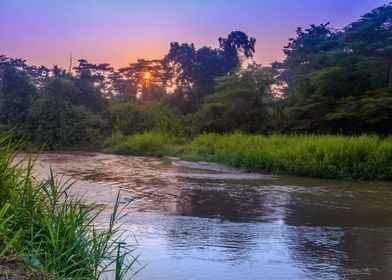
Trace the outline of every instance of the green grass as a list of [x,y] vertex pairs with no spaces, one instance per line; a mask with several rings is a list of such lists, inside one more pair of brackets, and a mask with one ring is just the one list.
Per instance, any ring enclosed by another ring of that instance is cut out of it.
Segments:
[[149,133],[137,134],[126,137],[118,134],[114,135],[110,138],[104,143],[104,152],[118,154],[132,155],[153,156],[161,156],[166,155],[172,153],[171,151],[175,145],[183,142],[183,139],[172,137],[166,134],[155,132],[147,132]]
[[219,162],[250,171],[313,177],[350,180],[351,179],[373,179],[392,180],[392,137],[383,138],[373,135],[350,136],[316,135],[300,135],[296,136],[280,135],[263,136],[259,135],[248,135],[237,133],[223,135],[215,134],[203,134],[187,141],[183,139],[178,139],[157,133],[146,133],[127,137],[117,136],[110,138],[106,143],[106,151],[116,153],[135,155],[173,155],[189,160],[199,160]]
[[11,134],[0,135],[0,187],[2,194],[0,200],[0,257],[14,255],[23,260],[25,266],[30,269],[42,272],[51,279],[97,279],[105,273],[112,272],[116,279],[122,279],[127,271],[131,269],[137,258],[132,257],[133,248],[123,242],[123,232],[119,226],[119,222],[122,216],[122,212],[119,208],[119,193],[108,225],[105,229],[97,229],[97,218],[101,213],[103,209],[93,204],[87,203],[82,197],[69,195],[68,191],[73,182],[68,182],[61,183],[51,171],[48,180],[37,183],[32,175],[32,171],[36,158],[29,156],[20,161],[15,161],[15,156],[21,148],[21,144],[14,145],[11,141]]

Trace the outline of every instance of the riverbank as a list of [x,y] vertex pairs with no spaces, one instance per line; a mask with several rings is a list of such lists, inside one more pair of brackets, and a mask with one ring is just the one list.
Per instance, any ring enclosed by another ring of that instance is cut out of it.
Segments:
[[180,138],[151,132],[129,136],[114,135],[105,142],[104,152],[119,154],[134,155],[159,156],[167,155],[176,156],[188,160],[201,160],[222,163],[248,171],[311,177],[348,180],[356,179],[371,180],[392,180],[392,137],[383,138],[373,135],[352,136],[312,135],[301,135],[297,136],[279,135],[266,136],[254,135],[247,135],[239,133],[227,134],[203,134],[191,139]]
[[119,193],[114,204],[107,227],[102,229],[97,229],[97,218],[104,209],[88,202],[79,195],[70,195],[69,190],[73,183],[69,181],[61,182],[51,170],[47,179],[39,181],[33,175],[34,164],[37,158],[28,154],[20,158],[15,156],[22,150],[23,143],[12,144],[12,134],[0,135],[0,279],[99,279],[101,275],[108,272],[114,275],[112,279],[122,279],[137,259],[131,257],[132,247],[123,242],[119,220],[122,215],[119,206]]

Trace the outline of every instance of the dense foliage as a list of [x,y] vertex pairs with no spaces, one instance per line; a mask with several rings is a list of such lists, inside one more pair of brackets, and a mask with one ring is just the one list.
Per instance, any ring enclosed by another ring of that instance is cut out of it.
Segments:
[[30,66],[23,60],[0,55],[0,131],[15,130],[15,137],[25,136],[34,147],[45,144],[48,149],[97,147],[108,136],[115,134],[129,135],[151,131],[187,137],[209,132],[220,133],[239,131],[247,133],[323,133],[352,135],[366,133],[389,135],[392,131],[392,3],[371,11],[341,30],[334,29],[328,24],[312,25],[307,29],[298,28],[296,37],[290,39],[284,50],[286,57],[283,62],[276,62],[266,67],[247,61],[254,56],[256,40],[240,31],[231,32],[226,38],[218,38],[219,48],[204,47],[196,49],[194,44],[172,42],[167,56],[160,60],[147,60],[141,59],[127,67],[115,70],[108,64],[94,64],[80,58],[78,65],[67,71],[57,66],[50,69],[43,66]]
[[390,4],[374,10],[366,14],[359,20],[338,31],[330,28],[329,24],[313,25],[303,31],[300,27],[297,31],[297,37],[290,40],[284,51],[287,57],[282,66],[282,75],[288,84],[287,93],[289,104],[286,109],[286,114],[291,126],[297,131],[334,132],[353,133],[374,131],[379,133],[388,134],[392,132],[391,120],[392,84],[392,5]]

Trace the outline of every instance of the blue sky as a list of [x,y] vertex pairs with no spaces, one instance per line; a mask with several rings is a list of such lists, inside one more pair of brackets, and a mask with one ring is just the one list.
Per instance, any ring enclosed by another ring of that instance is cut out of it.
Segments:
[[153,59],[163,57],[168,50],[170,42],[174,41],[194,43],[198,48],[205,45],[217,47],[217,39],[235,30],[240,30],[257,39],[255,60],[260,63],[267,64],[273,61],[283,59],[282,48],[294,34],[297,27],[329,22],[333,27],[340,28],[355,20],[368,11],[389,2],[380,0],[253,0],[141,0],[135,1],[129,0],[0,0],[0,54],[27,59],[28,63],[50,66],[57,64],[66,66],[71,52],[75,58],[85,58],[94,63],[108,62],[117,67],[125,66],[139,58]]

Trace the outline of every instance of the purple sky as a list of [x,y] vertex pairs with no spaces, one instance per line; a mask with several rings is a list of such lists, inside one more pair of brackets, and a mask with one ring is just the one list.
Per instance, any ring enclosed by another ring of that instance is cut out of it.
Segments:
[[332,27],[340,28],[356,20],[365,13],[376,7],[386,4],[391,0],[137,0],[0,0],[0,54],[23,58],[30,64],[51,66],[55,64],[67,67],[70,53],[72,52],[74,59],[83,58],[95,63],[108,62],[117,68],[125,66],[139,58],[151,59],[163,57],[167,52],[171,41],[195,43],[196,47],[208,46],[217,47],[217,39],[235,30],[243,31],[257,40],[255,59],[258,63],[268,64],[273,61],[283,59],[282,48],[294,34],[297,27],[307,27],[311,24],[331,22]]

